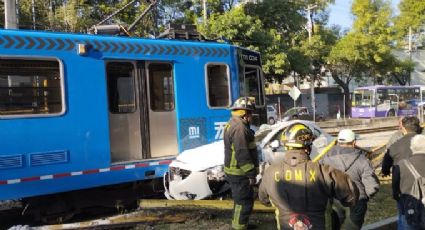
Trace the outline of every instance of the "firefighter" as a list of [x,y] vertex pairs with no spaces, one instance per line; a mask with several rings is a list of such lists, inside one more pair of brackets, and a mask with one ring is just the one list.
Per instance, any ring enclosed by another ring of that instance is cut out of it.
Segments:
[[354,206],[358,198],[358,189],[348,176],[342,172],[331,167],[311,161],[309,156],[313,139],[313,133],[307,126],[301,123],[294,123],[284,130],[285,133],[283,141],[286,151],[283,161],[273,163],[265,170],[259,190],[259,199],[265,205],[273,205],[276,209],[276,217],[278,229],[325,229],[325,226],[331,226],[325,223],[325,214],[328,201],[333,198],[337,199],[345,206]]
[[232,196],[234,203],[232,225],[232,229],[254,229],[255,225],[248,225],[249,217],[252,211],[254,200],[254,195],[253,186],[255,185],[259,162],[254,136],[254,132],[250,128],[250,123],[252,119],[252,113],[255,108],[255,104],[253,99],[247,97],[243,97],[236,100],[231,109],[232,116],[225,128],[224,135],[225,161],[224,171],[226,175],[226,179],[229,183],[231,187]]

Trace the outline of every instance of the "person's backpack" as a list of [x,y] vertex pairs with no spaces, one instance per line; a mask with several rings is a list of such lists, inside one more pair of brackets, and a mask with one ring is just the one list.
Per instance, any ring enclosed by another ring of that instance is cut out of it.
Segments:
[[414,167],[409,160],[403,160],[403,162],[407,167],[407,168],[414,177],[414,183],[409,194],[403,194],[403,205],[405,213],[406,221],[407,219],[408,224],[417,227],[421,229],[425,229],[425,177],[421,176]]

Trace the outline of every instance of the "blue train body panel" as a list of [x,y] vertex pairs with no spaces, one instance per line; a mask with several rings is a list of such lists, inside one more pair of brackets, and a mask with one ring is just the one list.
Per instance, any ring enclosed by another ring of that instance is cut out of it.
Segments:
[[[0,105],[0,137],[2,144],[0,155],[0,200],[21,198],[161,177],[167,169],[169,163],[176,155],[184,150],[221,139],[225,122],[229,119],[228,106],[241,94],[241,79],[243,68],[241,52],[259,55],[228,44],[148,39],[26,31],[0,30],[0,64],[5,66],[0,72],[1,99],[10,101]],[[38,64],[26,65],[28,60],[35,60],[47,65],[59,63],[60,77],[51,77],[49,66],[44,78],[31,73],[31,68],[36,69]],[[223,91],[223,83],[229,88],[228,105],[215,107],[208,104],[213,100],[219,103],[224,102],[212,98],[221,95],[208,93],[217,89],[209,87],[210,81]],[[134,85],[134,95],[126,96],[120,88],[124,84]],[[263,102],[262,74],[255,86],[260,89],[257,96]],[[223,75],[227,70],[228,78],[217,83],[211,78]],[[119,100],[117,113],[110,111],[115,99]],[[164,111],[152,109],[155,102],[163,106]],[[128,69],[129,75],[121,76],[119,68]],[[111,95],[111,88],[115,89],[123,95]],[[15,76],[13,70],[15,64],[21,72]],[[260,68],[259,60],[250,66]],[[60,106],[60,111],[49,114]],[[157,84],[157,76],[162,78]],[[168,154],[164,149],[172,149]]]

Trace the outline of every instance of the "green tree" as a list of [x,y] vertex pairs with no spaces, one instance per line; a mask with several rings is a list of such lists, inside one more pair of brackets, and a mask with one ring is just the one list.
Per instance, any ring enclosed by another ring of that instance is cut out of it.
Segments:
[[233,44],[248,48],[252,50],[259,51],[263,54],[262,58],[263,68],[266,74],[275,75],[282,75],[286,69],[287,61],[286,55],[283,51],[284,37],[277,30],[271,29],[265,29],[263,24],[259,18],[252,16],[246,14],[243,6],[238,6],[222,14],[213,14],[208,20],[208,24],[199,24],[199,30],[205,35],[210,38],[223,38],[232,42]]
[[355,79],[359,80],[366,76],[372,77],[374,82],[382,82],[384,77],[389,75],[387,73],[391,70],[388,64],[395,59],[391,52],[392,48],[392,28],[390,24],[392,11],[391,12],[390,2],[386,0],[353,0],[352,11],[355,18],[353,27],[332,49],[328,58],[329,66],[333,78],[342,88],[346,97],[346,111],[351,111],[351,104],[349,101],[349,91],[348,86],[351,80]]
[[406,39],[403,39],[409,34],[409,27],[412,28],[413,33],[418,32],[425,24],[425,1],[411,0],[400,0],[399,6],[400,14],[395,18],[394,22],[397,36],[402,45],[406,45]]
[[388,72],[388,75],[387,82],[391,84],[396,84],[405,85],[409,83],[410,83],[410,74],[413,70],[414,72],[415,63],[409,59],[405,60],[399,60],[395,58],[388,64],[392,66],[393,66],[392,70]]

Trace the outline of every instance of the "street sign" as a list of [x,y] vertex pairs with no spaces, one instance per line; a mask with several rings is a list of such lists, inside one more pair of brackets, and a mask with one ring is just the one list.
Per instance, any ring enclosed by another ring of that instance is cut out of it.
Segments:
[[295,86],[293,86],[289,92],[288,94],[289,94],[294,101],[296,101],[301,94],[301,91]]

